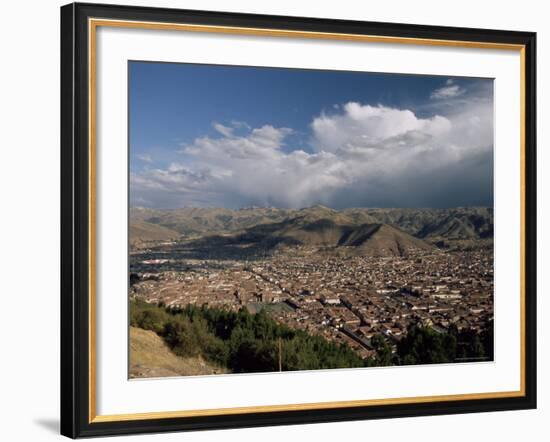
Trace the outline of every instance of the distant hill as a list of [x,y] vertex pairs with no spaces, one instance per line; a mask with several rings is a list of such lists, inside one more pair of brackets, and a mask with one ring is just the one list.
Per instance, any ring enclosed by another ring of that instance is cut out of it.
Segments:
[[130,220],[143,221],[160,225],[185,235],[232,232],[242,230],[260,224],[282,221],[293,215],[293,210],[269,208],[257,208],[253,207],[239,210],[234,210],[222,208],[187,208],[168,210],[158,210],[143,208],[130,208]]
[[493,209],[485,207],[442,209],[402,209],[352,208],[339,211],[319,205],[301,209],[284,209],[251,207],[238,210],[219,208],[188,208],[169,210],[160,210],[141,208],[131,208],[130,213],[131,222],[144,222],[164,227],[170,230],[186,236],[213,234],[233,234],[239,232],[255,233],[254,229],[266,225],[270,229],[277,224],[290,228],[312,224],[309,230],[300,227],[295,233],[289,231],[287,237],[301,241],[309,236],[315,235],[315,222],[332,223],[334,227],[327,225],[321,230],[325,237],[324,241],[330,242],[344,226],[359,226],[367,224],[385,224],[396,228],[418,238],[427,239],[473,239],[493,238]]
[[130,220],[129,230],[130,244],[133,246],[137,246],[142,243],[149,241],[154,241],[171,240],[179,238],[180,234],[175,231],[158,224],[148,223],[150,222]]
[[[368,214],[380,222],[397,226],[415,236],[422,238],[469,239],[493,238],[493,209],[486,207],[469,207],[467,208],[437,209],[359,209],[366,210]],[[343,213],[347,213],[346,209]]]
[[340,224],[328,218],[324,218],[311,221],[309,215],[304,217],[292,218],[279,223],[265,224],[255,226],[242,233],[204,236],[195,242],[191,242],[191,246],[206,249],[240,246],[266,252],[291,246],[303,246],[325,248],[345,248],[348,253],[372,256],[401,256],[412,250],[432,250],[434,246],[395,227],[380,223],[355,225],[351,224]]
[[356,225],[338,224],[329,219],[322,219],[309,223],[301,224],[302,219],[297,219],[280,232],[274,232],[275,236],[282,237],[283,243],[287,243],[311,246],[350,247],[355,248],[354,252],[364,255],[387,256],[403,255],[408,251],[414,249],[426,250],[433,249],[433,246],[420,239],[416,238],[397,228],[389,225],[377,223]]

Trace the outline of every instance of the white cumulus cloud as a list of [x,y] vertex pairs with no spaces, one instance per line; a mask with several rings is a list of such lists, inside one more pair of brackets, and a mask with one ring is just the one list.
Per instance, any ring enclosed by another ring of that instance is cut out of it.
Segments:
[[245,123],[240,124],[238,133],[233,125],[212,124],[219,136],[203,136],[181,147],[180,159],[163,169],[151,169],[131,174],[131,199],[141,203],[145,200],[154,207],[210,206],[239,207],[253,204],[289,207],[302,207],[318,203],[336,206],[392,206],[451,205],[472,200],[472,195],[492,196],[492,106],[489,100],[463,106],[453,114],[420,117],[413,110],[351,102],[332,107],[333,113],[317,115],[311,122],[310,144],[306,151],[287,144],[293,129],[268,125],[252,128]]
[[315,118],[311,124],[313,135],[313,142],[318,150],[333,151],[344,149],[381,148],[389,143],[397,143],[403,139],[416,136],[429,138],[443,134],[450,130],[451,124],[447,118],[437,115],[428,119],[418,118],[411,110],[391,108],[382,106],[363,105],[353,102],[349,102],[343,106],[343,112],[330,115],[322,115]]
[[149,154],[139,154],[135,157],[141,161],[148,163],[152,163],[153,161],[152,156]]
[[455,82],[451,78],[445,82],[446,85],[433,91],[429,98],[438,100],[452,98],[457,97],[464,94],[466,91],[458,85],[453,83]]

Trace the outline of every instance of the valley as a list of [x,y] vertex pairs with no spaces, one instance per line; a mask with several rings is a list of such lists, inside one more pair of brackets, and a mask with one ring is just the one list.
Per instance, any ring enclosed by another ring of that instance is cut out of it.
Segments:
[[[255,208],[232,211],[228,209],[183,209],[164,211],[132,208],[130,223],[130,298],[171,309],[199,306],[237,312],[243,309],[253,315],[262,311],[277,323],[352,349],[364,361],[380,361],[380,341],[394,357],[394,363],[399,363],[399,345],[413,326],[428,327],[438,333],[485,333],[493,318],[493,227],[492,210],[484,208],[432,209],[349,209],[338,211],[321,206],[298,210]],[[465,352],[455,362],[492,359],[492,354],[475,355]]]

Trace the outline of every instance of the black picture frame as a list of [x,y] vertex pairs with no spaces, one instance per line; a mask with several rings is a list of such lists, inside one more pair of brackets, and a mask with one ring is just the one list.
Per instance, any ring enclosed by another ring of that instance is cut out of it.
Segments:
[[[525,32],[322,19],[141,7],[74,3],[61,7],[61,434],[73,438],[138,433],[231,428],[448,414],[536,408],[536,33]],[[89,263],[90,245],[87,233],[90,225],[89,201],[90,197],[88,140],[89,136],[89,65],[88,18],[98,18],[167,23],[180,23],[262,29],[273,29],[327,33],[385,36],[407,38],[521,45],[524,49],[525,112],[524,117],[524,245],[524,289],[525,293],[524,362],[525,383],[523,396],[352,407],[326,408],[314,410],[281,411],[223,415],[95,422],[90,419],[90,347]]]

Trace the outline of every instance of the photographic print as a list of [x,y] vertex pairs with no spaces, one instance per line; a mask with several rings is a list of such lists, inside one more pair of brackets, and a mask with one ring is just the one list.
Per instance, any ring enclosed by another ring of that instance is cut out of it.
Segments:
[[129,378],[137,378],[334,369],[447,363],[481,363],[493,361],[493,79],[482,78],[130,61],[129,69]]
[[108,5],[72,4],[61,7],[61,433],[72,438],[154,432],[186,431],[528,409],[536,408],[536,33],[527,32]]

